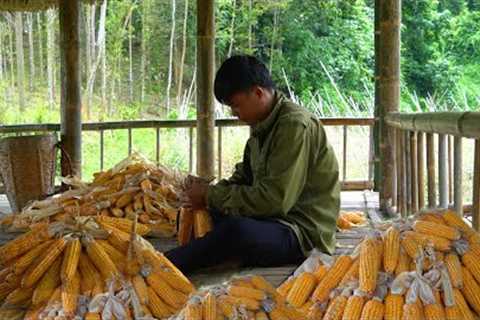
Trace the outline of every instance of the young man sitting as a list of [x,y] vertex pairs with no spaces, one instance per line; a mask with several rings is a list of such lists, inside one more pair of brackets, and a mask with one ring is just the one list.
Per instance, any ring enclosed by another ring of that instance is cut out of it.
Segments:
[[245,266],[278,266],[298,263],[304,259],[310,250],[317,248],[326,253],[333,253],[335,244],[336,219],[339,211],[340,193],[338,164],[321,123],[312,113],[288,100],[284,95],[275,89],[275,85],[265,65],[252,56],[232,56],[223,63],[216,75],[214,87],[216,97],[221,103],[229,106],[233,114],[252,128],[251,135],[244,150],[243,161],[236,165],[233,175],[212,186],[195,178],[186,191],[189,204],[193,209],[207,207],[213,218],[214,229],[202,238],[194,240],[185,246],[176,248],[166,253],[167,257],[185,273],[201,268],[216,265],[230,259],[239,260]]

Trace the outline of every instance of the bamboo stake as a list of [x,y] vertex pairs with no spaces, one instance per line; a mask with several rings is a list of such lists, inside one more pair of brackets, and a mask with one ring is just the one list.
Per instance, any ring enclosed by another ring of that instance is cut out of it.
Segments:
[[460,137],[455,137],[454,140],[454,183],[453,181],[454,187],[454,201],[455,211],[461,216],[463,216],[463,169],[462,138]]
[[437,203],[436,202],[437,195],[436,194],[436,171],[435,154],[434,137],[432,133],[426,133],[427,147],[427,164],[428,186],[428,206],[432,208],[436,207]]
[[418,132],[417,143],[417,159],[418,181],[418,204],[420,211],[425,205],[425,183],[424,179],[425,175],[425,161],[424,150],[425,146],[424,137],[424,132]]
[[418,212],[419,205],[418,198],[418,175],[417,166],[418,162],[417,153],[417,132],[410,132],[410,155],[411,177],[411,195],[412,209],[412,213]]
[[448,208],[448,179],[447,156],[447,137],[443,134],[439,134],[438,137],[439,150],[438,155],[438,170],[439,192],[439,208]]
[[395,130],[396,142],[396,161],[397,181],[396,179],[397,187],[397,201],[396,199],[397,207],[397,213],[402,213],[403,197],[402,199],[403,193],[403,176],[404,178],[402,167],[403,169],[402,154],[403,156],[402,137],[402,132],[399,128]]
[[412,204],[412,166],[411,149],[412,151],[410,140],[410,132],[405,130],[404,134],[405,146],[406,168],[406,174],[405,172],[406,180],[406,196],[405,194],[407,201],[407,213],[408,215],[412,214],[413,207]]
[[449,204],[453,203],[454,199],[453,190],[454,186],[453,167],[454,158],[453,151],[453,137],[449,135],[447,136],[448,146],[448,197],[449,201],[448,202]]

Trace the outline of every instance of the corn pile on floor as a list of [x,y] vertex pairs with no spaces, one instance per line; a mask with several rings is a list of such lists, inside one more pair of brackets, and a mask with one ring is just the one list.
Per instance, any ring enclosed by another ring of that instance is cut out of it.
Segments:
[[[337,232],[337,239],[336,254],[350,253],[356,245],[362,240],[368,230],[383,221],[383,216],[379,210],[378,193],[367,191],[361,192],[342,192],[341,203],[342,210],[351,211],[364,211],[369,218],[370,225],[342,232]],[[244,268],[240,268],[234,263],[227,263],[227,264],[212,268],[201,270],[189,276],[192,282],[198,287],[214,284],[224,281],[235,275],[239,275],[256,274],[261,275],[271,282],[275,287],[282,283],[298,266],[293,265],[271,268],[256,268],[250,269]],[[175,239],[162,239],[148,238],[157,250],[163,252],[168,250],[177,246]],[[0,214],[11,212],[10,207],[7,199],[5,195],[0,195]],[[0,233],[0,245],[14,238],[16,234]]]

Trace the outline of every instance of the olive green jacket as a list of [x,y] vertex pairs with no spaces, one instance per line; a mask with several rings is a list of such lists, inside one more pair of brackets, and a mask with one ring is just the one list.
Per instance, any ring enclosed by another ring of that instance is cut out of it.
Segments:
[[335,154],[327,139],[323,126],[314,115],[289,100],[282,93],[276,93],[276,102],[270,114],[266,119],[254,126],[244,151],[243,161],[237,165],[232,176],[209,187],[207,197],[208,207],[218,210],[228,215],[239,215],[262,219],[272,219],[277,220],[291,227],[295,231],[305,255],[315,247],[327,253],[333,253],[335,245],[336,219],[339,211],[340,201],[339,169]]

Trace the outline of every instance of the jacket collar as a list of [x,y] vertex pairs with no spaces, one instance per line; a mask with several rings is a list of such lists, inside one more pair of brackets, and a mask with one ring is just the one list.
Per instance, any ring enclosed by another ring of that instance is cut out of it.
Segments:
[[256,124],[252,126],[252,136],[258,136],[270,131],[270,130],[276,121],[281,108],[281,106],[285,99],[285,97],[283,93],[275,91],[275,95],[274,99],[276,100],[269,115],[268,114],[267,118]]

